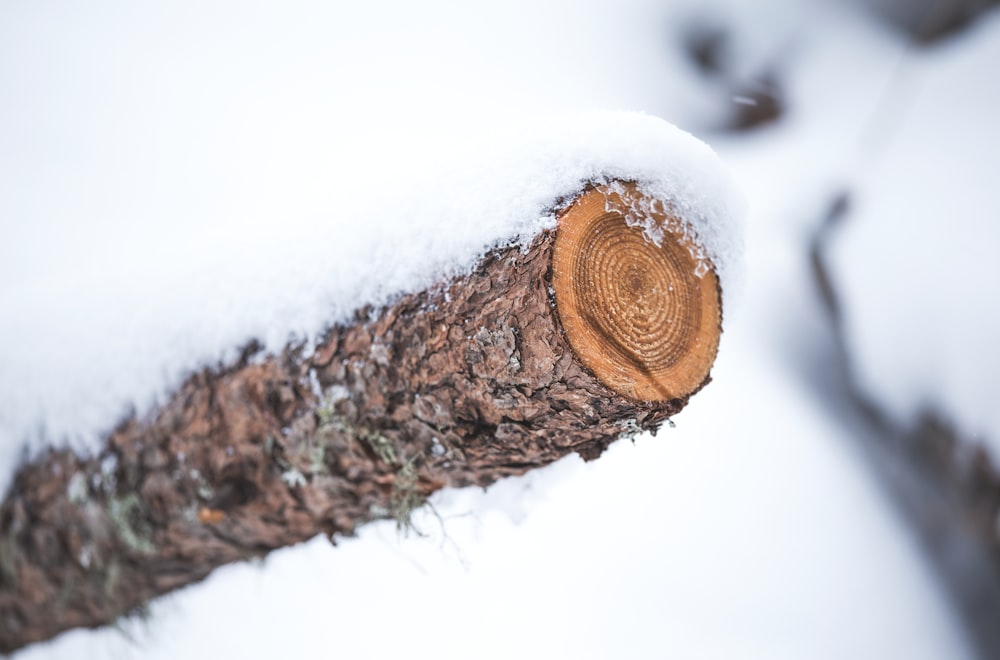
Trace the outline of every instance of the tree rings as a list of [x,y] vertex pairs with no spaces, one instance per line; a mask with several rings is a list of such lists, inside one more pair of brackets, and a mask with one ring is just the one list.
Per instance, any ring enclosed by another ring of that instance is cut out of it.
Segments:
[[691,239],[679,230],[682,225],[663,210],[664,206],[644,197],[633,183],[589,188],[560,216],[553,253],[552,283],[558,315],[567,338],[578,359],[609,388],[631,399],[657,401],[684,398],[698,390],[705,382],[715,358],[721,331],[721,306],[718,280],[714,271],[693,255],[701,253]]

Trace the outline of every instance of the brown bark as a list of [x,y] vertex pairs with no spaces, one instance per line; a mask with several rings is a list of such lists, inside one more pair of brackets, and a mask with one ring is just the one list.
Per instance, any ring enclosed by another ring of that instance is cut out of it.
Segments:
[[684,406],[688,396],[707,382],[707,372],[694,388],[664,401],[640,401],[617,394],[593,375],[574,355],[561,326],[550,287],[554,232],[545,231],[526,250],[516,246],[489,252],[471,273],[434,289],[406,296],[382,310],[359,310],[354,323],[334,327],[310,356],[297,346],[270,357],[249,346],[238,364],[194,373],[166,404],[145,419],[128,419],[110,435],[101,455],[83,459],[67,451],[53,451],[21,469],[0,508],[0,652],[8,652],[72,627],[101,625],[141,607],[148,599],[205,577],[215,567],[324,534],[349,536],[362,523],[388,517],[406,526],[410,512],[436,490],[448,486],[488,485],[503,477],[520,474],[574,452],[591,460],[627,431],[653,430]]

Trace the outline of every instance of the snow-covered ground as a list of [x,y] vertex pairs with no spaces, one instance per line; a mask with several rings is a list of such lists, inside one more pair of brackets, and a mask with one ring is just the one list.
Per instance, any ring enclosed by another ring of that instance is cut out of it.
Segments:
[[[152,603],[150,619],[118,630],[74,631],[15,655],[19,659],[243,656],[649,658],[959,658],[971,655],[963,632],[924,559],[857,451],[851,429],[803,374],[829,335],[811,280],[806,243],[835,191],[855,182],[869,133],[904,51],[899,39],[837,2],[767,0],[750,11],[736,1],[669,6],[638,0],[625,3],[502,3],[476,8],[444,2],[331,10],[296,1],[271,10],[199,3],[199,9],[43,10],[34,4],[0,9],[0,92],[19,101],[0,109],[0,203],[4,205],[0,251],[0,299],[21,305],[3,309],[0,328],[22,327],[2,341],[0,362],[23,360],[15,341],[42,318],[59,320],[33,357],[69,359],[72,373],[97,368],[107,379],[92,385],[101,413],[74,421],[96,429],[138,392],[155,395],[190,367],[255,334],[279,343],[290,327],[305,333],[352,301],[374,299],[434,272],[408,273],[387,267],[401,256],[457,248],[414,233],[395,235],[379,228],[408,201],[419,200],[416,226],[443,208],[442,225],[456,227],[471,198],[433,202],[455,180],[472,184],[493,171],[478,149],[499,126],[524,126],[583,111],[642,110],[693,128],[726,116],[724,88],[702,84],[672,43],[684,21],[719,8],[716,20],[736,31],[731,53],[747,76],[780,64],[789,111],[778,123],[750,134],[711,139],[749,199],[744,292],[729,318],[713,382],[660,435],[618,444],[593,464],[574,458],[490,489],[441,492],[415,523],[427,536],[401,538],[391,524],[373,524],[335,548],[322,539],[271,554],[263,563],[225,567],[204,582]],[[560,143],[534,134],[543,155],[563,143],[605,168],[599,153],[636,152],[628,131],[617,131],[590,152],[580,132]],[[512,181],[509,204],[524,220],[554,184],[581,171]],[[153,356],[114,352],[167,313],[180,315],[173,329],[142,347]],[[350,261],[302,269],[327,248],[340,257],[368,244],[375,267],[360,276]],[[509,217],[475,218],[483,227],[457,249],[472,250]],[[59,385],[60,371],[39,365],[34,393]],[[82,365],[61,337],[98,346]],[[8,399],[45,415],[52,399]],[[3,403],[0,420],[6,425],[16,410]],[[276,304],[270,295],[288,286],[288,298]],[[888,270],[898,255],[882,245]],[[287,235],[316,237],[304,246]]]

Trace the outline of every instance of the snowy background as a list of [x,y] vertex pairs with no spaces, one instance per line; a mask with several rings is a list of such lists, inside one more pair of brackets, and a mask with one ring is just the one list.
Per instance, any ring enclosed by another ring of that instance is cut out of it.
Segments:
[[[324,538],[274,553],[263,562],[222,568],[203,583],[153,602],[149,618],[98,631],[73,631],[14,655],[17,659],[295,657],[574,658],[959,658],[998,653],[997,521],[987,542],[934,508],[936,492],[907,458],[906,442],[930,416],[963,448],[1000,455],[1000,354],[989,341],[1000,334],[1000,122],[1000,13],[985,2],[786,0],[351,3],[345,6],[299,0],[272,5],[214,1],[151,7],[129,3],[9,2],[0,9],[0,486],[29,446],[68,442],[84,450],[126,411],[148,407],[189,369],[219,360],[250,336],[279,347],[291,333],[302,338],[355,307],[452,271],[488,243],[538,230],[545,205],[589,175],[630,174],[677,182],[676,168],[708,159],[661,119],[690,131],[715,149],[746,198],[745,259],[711,384],[660,435],[617,445],[590,465],[575,457],[487,490],[442,491],[414,521],[423,535],[400,536],[392,524],[373,524],[333,548]],[[720,218],[731,205],[726,175],[708,166],[688,195]]]

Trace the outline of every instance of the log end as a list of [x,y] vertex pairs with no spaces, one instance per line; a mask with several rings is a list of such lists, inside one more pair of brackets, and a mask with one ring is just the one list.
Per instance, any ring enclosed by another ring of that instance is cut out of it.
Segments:
[[553,251],[552,284],[558,314],[568,341],[579,360],[605,385],[624,397],[645,401],[662,401],[685,398],[697,391],[706,381],[715,358],[721,332],[721,310],[720,289],[716,273],[693,255],[700,252],[690,238],[670,229],[681,225],[656,203],[640,205],[663,233],[662,240],[653,242],[643,226],[631,226],[620,209],[631,207],[643,196],[633,183],[611,188],[601,186],[586,190],[560,217]]

